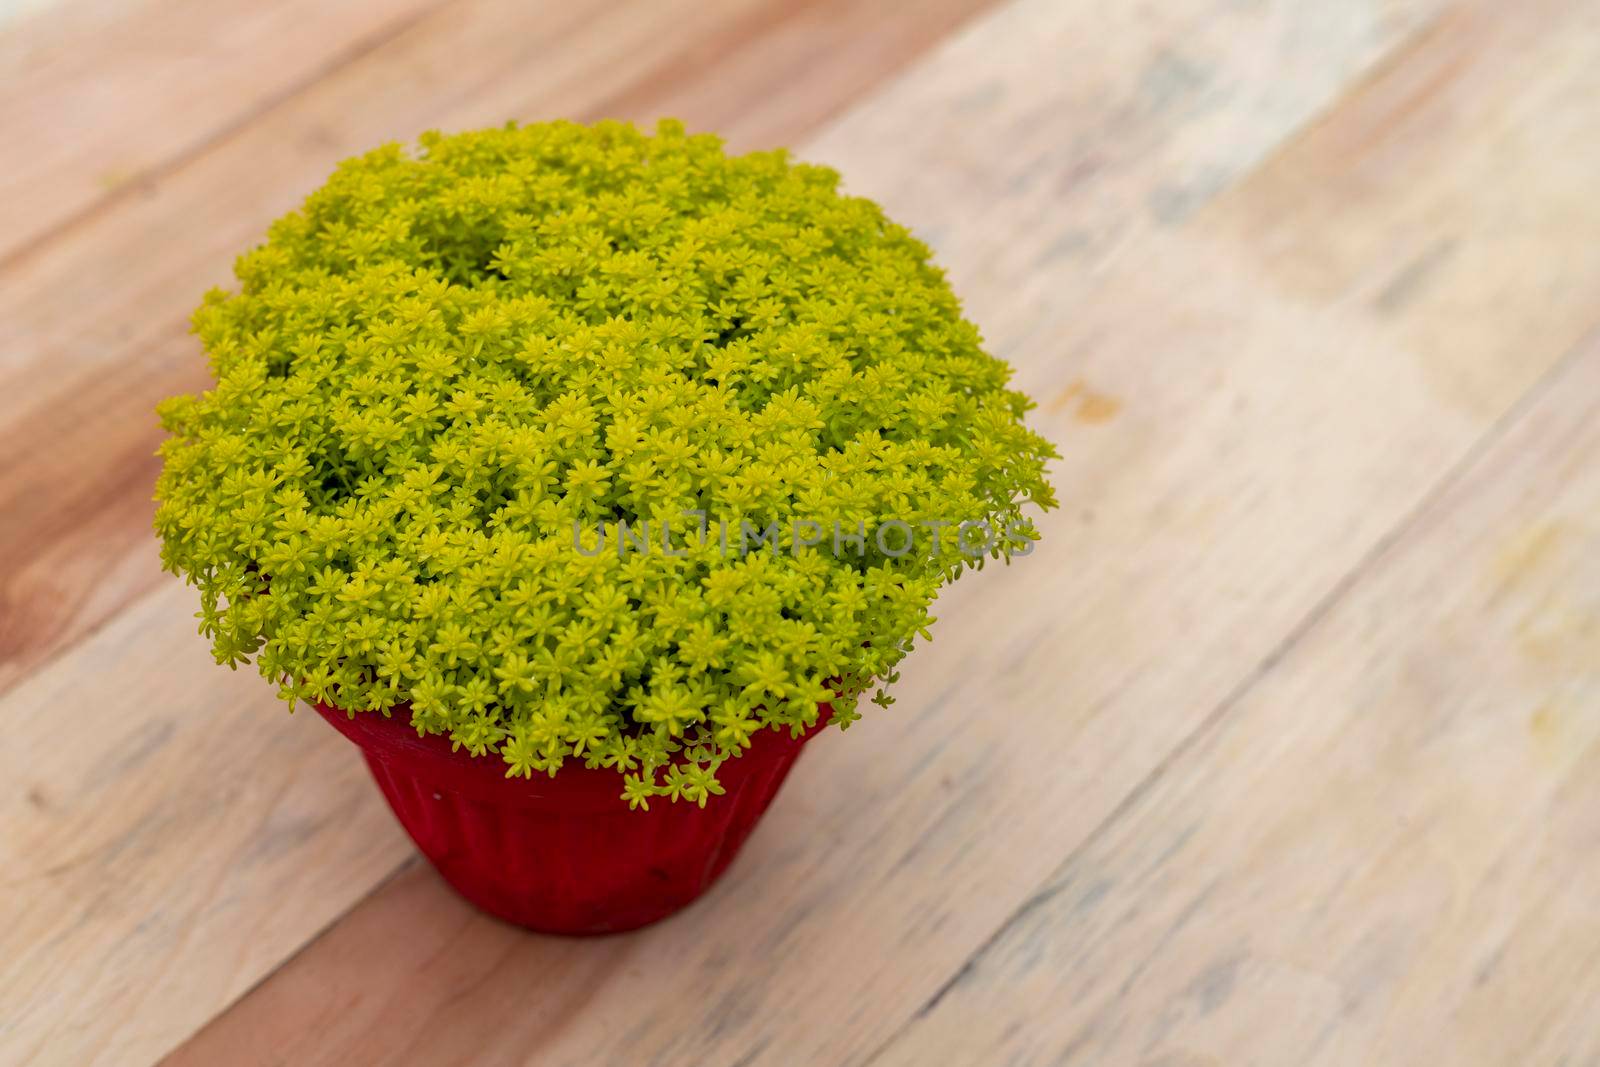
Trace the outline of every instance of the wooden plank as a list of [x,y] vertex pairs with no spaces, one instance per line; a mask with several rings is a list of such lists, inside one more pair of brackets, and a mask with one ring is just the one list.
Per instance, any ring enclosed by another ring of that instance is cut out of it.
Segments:
[[661,115],[686,116],[695,128],[717,131],[735,152],[793,143],[858,100],[954,32],[976,12],[996,5],[989,0],[919,0],[915,8],[869,0],[815,0],[760,9],[740,28],[738,42],[710,36],[650,69],[647,75],[590,110],[594,114],[652,123]]
[[1484,451],[1457,473],[1336,607],[1213,730],[1056,873],[998,939],[966,968],[942,998],[874,1062],[1410,1064],[1428,1062],[1473,1065],[1593,1063],[1600,1055],[1593,1008],[1600,996],[1600,918],[1593,907],[1600,834],[1600,488],[1600,340],[1591,340]]
[[[1210,202],[1172,212],[1171,179],[1206,170],[1185,139],[1107,123],[1105,129],[1179,153],[1166,168],[1140,159],[1091,183],[1101,200],[1052,212],[984,210],[1013,167],[1067,176],[1084,147],[1056,129],[1060,155],[1029,156],[1052,139],[1024,121],[1064,111],[1060,99],[986,94],[984,119],[1035,136],[1008,155],[963,148],[950,128],[919,131],[911,116],[1069,39],[1116,40],[1099,8],[1055,37],[1039,8],[1022,24],[1011,7],[811,147],[902,216],[942,200],[940,244],[963,249],[957,273],[981,321],[1002,320],[1001,349],[1020,364],[1025,385],[1058,385],[1040,423],[1065,441],[1061,479],[1072,508],[1048,523],[1046,549],[1021,565],[951,592],[936,637],[949,654],[913,657],[896,714],[872,717],[806,764],[746,861],[701,909],[606,951],[483,933],[424,869],[394,882],[198,1038],[194,1050],[239,1047],[310,1013],[320,988],[360,988],[315,1042],[289,1040],[288,1054],[309,1060],[386,1059],[468,1037],[489,1058],[533,1055],[541,1061],[854,1061],[868,1057],[930,1002],[980,945],[1130,793],[1342,593],[1343,583],[1574,341],[1590,304],[1566,275],[1592,271],[1597,223],[1577,182],[1540,203],[1555,218],[1539,257],[1517,256],[1521,236],[1482,212],[1528,188],[1552,195],[1537,160],[1563,147],[1570,114],[1542,129],[1527,114],[1595,106],[1596,44],[1580,4],[1548,2],[1529,10],[1465,9],[1436,21],[1359,86],[1349,118],[1338,107],[1259,172],[1266,175],[1334,130],[1359,146],[1359,128],[1401,108],[1482,116],[1472,124],[1422,123],[1403,147],[1381,143],[1407,181],[1377,196],[1382,224],[1457,236],[1514,302],[1532,293],[1571,293],[1525,345],[1472,351],[1459,369],[1498,394],[1466,405],[1423,342],[1428,313],[1476,316],[1485,328],[1520,305],[1457,306],[1382,297],[1405,263],[1361,259],[1348,284],[1317,293],[1288,285],[1236,221],[1259,189],[1254,174]],[[1261,66],[1260,24],[1236,10],[1213,28],[1280,94],[1286,83]],[[1108,203],[1141,205],[1119,241],[1086,244],[1070,228]],[[573,975],[585,999],[534,1010],[522,995],[536,975]],[[1411,62],[1434,64],[1441,48],[1460,55],[1424,100],[1402,89]],[[1126,116],[1126,80],[1065,97]],[[1320,234],[1326,204],[1311,196],[1276,226]],[[925,1060],[972,1062],[979,1046],[917,1045]],[[1301,5],[1252,14],[1293,40],[1276,19],[1334,17]],[[1500,154],[1499,188],[1480,190],[1470,160]],[[1209,39],[1182,21],[1168,29],[1190,55]],[[422,960],[449,957],[450,982],[431,982]],[[1029,274],[1014,262],[1016,241],[1040,250]],[[416,946],[380,943],[401,918]],[[1029,302],[1053,291],[1075,299],[1043,312]],[[882,130],[909,130],[885,164]],[[1227,73],[1223,99],[1255,101]],[[625,1027],[605,1007],[631,1005]],[[1034,321],[1005,312],[1020,300]],[[1086,122],[1084,103],[1062,124]],[[1592,151],[1569,164],[1596,168]]]
[[[467,127],[523,117],[679,114],[694,125],[740,113],[739,135],[747,145],[792,142],[862,89],[865,80],[887,78],[927,44],[932,29],[947,30],[990,0],[945,0],[915,11],[856,0],[797,5],[791,0],[729,0],[607,8],[508,3],[458,5],[429,18],[307,92],[291,98],[133,200],[0,272],[0,557],[8,563],[0,588],[0,692],[101,623],[152,585],[155,575],[130,565],[135,547],[148,537],[148,503],[159,433],[150,412],[161,397],[204,387],[206,372],[182,326],[202,291],[229,280],[228,263],[339,159],[388,138],[409,137],[428,126]],[[675,80],[686,61],[725,94],[715,97]],[[834,54],[854,55],[865,47],[872,56],[841,72]],[[475,56],[473,81],[461,85],[459,56]]]
[[373,0],[333,4],[310,0],[255,4],[233,0],[135,0],[118,3],[78,0],[0,24],[0,128],[6,131],[7,166],[0,170],[0,261],[112,198],[138,196],[175,165],[348,58],[376,46],[443,0]]
[[[112,254],[124,267],[96,274],[104,320],[88,321],[65,299],[12,329],[12,369],[37,387],[0,398],[0,501],[0,681],[19,684],[0,699],[9,739],[0,764],[0,914],[0,1062],[138,1062],[157,1056],[249,986],[411,854],[349,748],[312,717],[286,722],[260,680],[215,669],[192,628],[193,595],[158,574],[147,523],[155,432],[148,409],[158,395],[199,384],[198,358],[182,331],[182,318],[202,286],[223,280],[228,256],[282,206],[295,184],[380,136],[373,126],[469,125],[529,109],[526,100],[584,115],[618,92],[643,109],[649,96],[626,88],[711,36],[730,54],[777,49],[798,32],[818,50],[834,39],[783,15],[788,3],[649,6],[586,22],[539,5],[474,5],[464,18],[405,34],[279,108],[167,179],[176,189],[121,204],[5,272],[0,301],[26,278],[37,293]],[[762,134],[762,78],[746,72],[747,136],[783,140],[804,132],[804,116],[785,106]],[[484,59],[484,84],[439,103],[440,87],[460,53]],[[909,60],[919,34],[896,36],[878,19],[862,31],[882,40],[880,76]],[[820,62],[811,89],[821,115],[857,89]],[[862,4],[833,1],[829,35],[849,35]],[[87,742],[63,741],[61,722],[68,719]],[[941,6],[945,20],[979,4]],[[321,123],[351,121],[336,135]]]
[[[1030,44],[1016,62],[984,53],[997,41],[966,35],[945,51],[949,70],[970,70],[970,77],[919,78],[897,86],[894,105],[862,109],[812,147],[813,153],[847,164],[850,182],[869,191],[893,190],[894,206],[934,246],[993,343],[1007,351],[1035,330],[1056,329],[1063,308],[1099,282],[1101,270],[1156,234],[1175,229],[1279,147],[1286,135],[1317,119],[1371,65],[1446,9],[1442,0],[1363,0],[1357,4],[1257,4],[1252,15],[1220,14],[1215,5],[1189,2],[1155,12],[1144,6],[1077,18],[1076,35]],[[1010,46],[1029,37],[1037,9],[1013,4],[992,17]],[[956,224],[948,207],[955,197],[979,214]],[[875,143],[895,150],[865,151]]]
[[[1506,357],[1521,347],[1564,352],[1593,322],[1600,267],[1592,214],[1576,209],[1595,190],[1596,156],[1586,135],[1600,111],[1590,95],[1600,86],[1594,42],[1600,39],[1600,6],[1538,2],[1513,5],[1474,4],[1455,8],[1346,101],[1232,195],[1213,224],[1252,251],[1263,274],[1288,296],[1314,301],[1351,300],[1366,304],[1393,329],[1436,390],[1456,408],[1478,416],[1501,411],[1505,396],[1527,386],[1547,363]],[[1572,241],[1574,225],[1586,238]]]
[[30,55],[45,49],[59,49],[75,35],[93,35],[99,26],[112,19],[128,0],[82,0],[68,5],[55,0],[8,0],[0,6],[0,67],[16,71]]
[[[1198,225],[1246,250],[1272,290],[1298,300],[1366,310],[1401,342],[1407,359],[1439,402],[1460,415],[1483,415],[1526,386],[1596,318],[1591,295],[1600,281],[1592,217],[1580,207],[1600,163],[1593,152],[1572,153],[1570,128],[1597,119],[1594,11],[1576,4],[1490,11],[1463,8],[1434,24],[1265,167],[1211,206]],[[1187,1055],[1263,1062],[1311,1062],[1311,1050],[1283,1014],[1312,991],[1292,974],[1296,963],[1315,968],[1314,952],[1252,981],[1211,1024],[1193,1020],[1219,988],[1236,979],[1225,965],[1203,977],[1191,970],[1196,998],[1181,1002],[1164,975],[1147,995],[1114,1004],[1145,981],[1138,969],[1151,953],[1165,953],[1158,921],[1192,918],[1166,908],[1169,892],[1213,916],[1190,867],[1137,871],[1161,906],[1149,911],[1113,878],[1101,880],[1097,845],[1057,873],[1022,909],[1023,916],[883,1058],[901,1063],[937,1047],[942,1057],[982,1048],[987,1056],[1019,1062],[1160,1060],[1163,1050],[1186,1063],[1182,1038],[1139,1048],[1161,1028],[1189,1022]],[[1165,827],[1141,816],[1143,856],[1153,865],[1164,847],[1176,845],[1178,803],[1162,803]],[[1292,864],[1318,862],[1315,846],[1280,863],[1266,856],[1292,829],[1257,844],[1273,873],[1247,879],[1276,893],[1276,873],[1295,892]],[[1268,789],[1251,777],[1250,796],[1298,798],[1297,784],[1316,777],[1316,766],[1298,761]],[[1369,789],[1348,820],[1341,817],[1337,834],[1382,821],[1383,792]],[[1185,933],[1184,945],[1223,946],[1236,924],[1260,920],[1258,912]],[[1361,793],[1364,783],[1347,775],[1304,805],[1294,798],[1294,812],[1349,805],[1341,788]],[[1329,1062],[1408,1062],[1406,1057],[1335,1043],[1320,1051]],[[1255,731],[1276,757],[1292,745],[1265,710],[1231,738]],[[1335,716],[1333,701],[1277,701],[1268,706],[1279,717]],[[1452,829],[1497,840],[1499,826],[1476,806]],[[1200,778],[1237,772],[1231,756],[1226,767],[1202,766],[1197,756],[1182,781],[1192,790]],[[1483,1045],[1483,1059],[1459,1062],[1522,1062],[1512,1043]],[[1138,922],[1146,940],[1101,940],[1109,924]],[[1386,998],[1339,992],[1336,981],[1323,987],[1322,1006],[1344,994],[1375,1010]],[[1525,871],[1525,888],[1538,899],[1549,895],[1543,875]],[[1269,1025],[1286,1030],[1284,1045],[1252,1045]],[[1137,830],[1118,831],[1119,862],[1135,862],[1125,846]],[[1380,943],[1351,947],[1350,967],[1359,953],[1389,951]],[[1093,976],[1119,950],[1132,954]],[[1418,1043],[1448,1063],[1452,1052]],[[1398,621],[1385,635],[1428,620]],[[1366,900],[1395,883],[1372,883]],[[1509,866],[1544,859],[1503,857]],[[1360,757],[1341,762],[1345,769],[1365,766]],[[1093,914],[1068,919],[1075,904]],[[1327,1012],[1311,1012],[1333,1033]],[[1348,971],[1347,991],[1364,976]],[[1413,1018],[1396,1012],[1387,1027]],[[1452,662],[1476,662],[1470,650]],[[1331,904],[1323,920],[1341,920]]]
[[347,745],[309,712],[290,718],[254,675],[218,670],[193,632],[193,592],[173,581],[129,610],[64,661],[8,694],[1,712],[12,740],[0,750],[0,915],[0,1063],[145,1064],[174,1045],[405,860],[412,850]]

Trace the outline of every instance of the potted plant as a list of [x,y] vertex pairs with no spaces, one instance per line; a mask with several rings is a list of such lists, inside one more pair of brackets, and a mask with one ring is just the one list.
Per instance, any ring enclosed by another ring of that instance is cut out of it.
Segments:
[[217,382],[209,392],[166,400],[155,522],[166,566],[199,588],[201,626],[221,664],[253,662],[287,702],[309,704],[361,747],[380,787],[419,847],[461,893],[490,912],[538,929],[572,933],[630,929],[684,906],[719,876],[777,790],[804,741],[826,725],[849,726],[869,688],[879,705],[943,585],[985,560],[1027,553],[1037,535],[1023,508],[1054,505],[1042,470],[1053,449],[1021,421],[1031,402],[1007,386],[1009,368],[985,352],[927,249],[867,200],[839,194],[836,173],[771,151],[730,158],[716,139],[665,122],[650,136],[626,124],[557,122],[424,137],[414,151],[392,144],[348,161],[236,265],[238,292],[210,291],[193,318]]

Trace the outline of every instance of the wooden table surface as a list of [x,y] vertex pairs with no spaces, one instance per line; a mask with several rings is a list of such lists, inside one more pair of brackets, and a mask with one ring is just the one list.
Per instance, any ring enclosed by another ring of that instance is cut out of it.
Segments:
[[[54,0],[0,21],[0,1064],[219,1064],[1590,1064],[1600,1059],[1600,249],[1600,5],[1593,0],[668,0],[663,2]],[[816,742],[748,848],[707,903],[634,935],[578,942],[531,935],[477,915],[418,860],[348,744],[312,715],[287,716],[258,677],[217,669],[194,626],[195,596],[159,569],[150,527],[157,398],[204,386],[204,363],[185,321],[198,296],[340,159],[386,139],[528,118],[662,115],[723,132],[737,148],[791,143],[925,236],[1064,456],[1041,551],[948,591],[932,646],[908,660],[894,708]]]

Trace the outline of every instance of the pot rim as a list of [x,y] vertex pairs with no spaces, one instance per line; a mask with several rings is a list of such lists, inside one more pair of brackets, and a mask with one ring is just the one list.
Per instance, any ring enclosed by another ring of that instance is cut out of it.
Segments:
[[[570,759],[553,775],[541,771],[531,777],[506,777],[506,764],[495,755],[473,756],[441,735],[419,735],[409,722],[409,704],[398,704],[387,714],[372,712],[349,712],[319,701],[313,705],[320,716],[359,748],[368,761],[380,763],[392,772],[418,780],[439,794],[447,793],[492,804],[513,806],[554,805],[576,809],[604,808],[640,816],[687,802],[653,798],[659,802],[646,811],[630,812],[623,798],[623,776],[613,768],[592,768]],[[718,777],[730,790],[742,780],[788,757],[796,749],[819,734],[832,718],[832,705],[823,703],[816,723],[796,738],[783,729],[764,729],[752,737],[750,746],[719,766]],[[719,797],[711,797],[706,805],[717,805]]]

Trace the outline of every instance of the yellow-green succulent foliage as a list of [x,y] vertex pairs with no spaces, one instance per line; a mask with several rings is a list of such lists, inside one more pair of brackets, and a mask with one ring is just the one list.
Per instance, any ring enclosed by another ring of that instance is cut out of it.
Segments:
[[[509,774],[553,773],[568,760],[615,768],[631,803],[662,795],[705,803],[719,766],[767,728],[801,729],[831,700],[835,721],[847,725],[864,690],[893,679],[939,588],[975,562],[951,534],[960,520],[988,520],[996,558],[1030,550],[1035,534],[1021,507],[1054,504],[1042,470],[1053,450],[1020,421],[1030,401],[1006,387],[1009,367],[987,354],[925,247],[865,199],[840,195],[835,172],[767,151],[730,159],[716,139],[665,122],[652,137],[622,123],[553,123],[423,137],[416,151],[392,144],[349,161],[236,264],[240,292],[210,291],[193,318],[217,381],[209,392],[167,400],[156,520],[165,565],[200,588],[202,628],[221,663],[254,662],[284,697],[364,712],[408,705],[415,729],[503,759]],[[826,530],[741,554],[722,545],[742,524]],[[892,518],[918,533],[915,552],[869,532]],[[649,524],[650,544],[617,536],[616,523]]]

